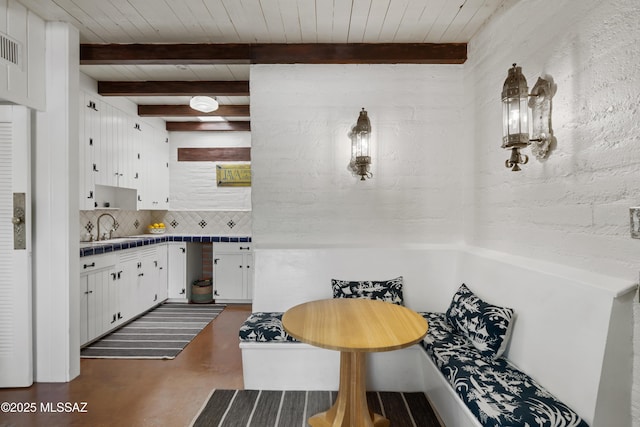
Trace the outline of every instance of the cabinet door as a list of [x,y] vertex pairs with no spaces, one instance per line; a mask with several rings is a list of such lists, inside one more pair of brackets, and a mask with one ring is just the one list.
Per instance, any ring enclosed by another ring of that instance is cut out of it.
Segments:
[[83,277],[81,275],[81,283],[85,283],[86,295],[86,328],[86,340],[91,341],[105,332],[110,328],[109,307],[109,299],[107,293],[111,278],[111,274],[114,268],[110,268],[90,273]]
[[89,317],[88,310],[89,302],[88,275],[81,275],[80,278],[80,344],[83,345],[89,341],[88,322]]
[[119,282],[117,273],[115,270],[111,272],[111,280],[108,281],[106,291],[107,302],[105,315],[109,323],[108,324],[107,330],[114,328],[120,323],[122,316],[118,316],[119,306]]
[[114,108],[110,105],[104,102],[96,101],[99,109],[99,136],[98,140],[93,142],[96,146],[96,160],[97,166],[96,185],[117,186],[117,181],[118,175],[116,167],[117,157],[117,145],[114,139]]
[[136,127],[137,121],[131,117],[127,117],[125,128],[125,131],[127,135],[129,148],[132,160],[132,188],[137,189],[138,191],[138,209],[140,209],[142,197],[143,193],[144,193],[143,182],[146,172],[143,161],[143,155],[142,132]]
[[156,176],[154,181],[156,187],[154,192],[157,203],[155,209],[159,209],[164,210],[169,209],[169,191],[170,183],[169,160],[170,154],[168,134],[162,131],[157,131],[156,136],[157,140],[156,144],[157,148],[155,161],[157,166]]
[[182,242],[170,242],[168,246],[168,298],[173,299],[187,299],[186,267],[187,263],[186,252],[186,243]]
[[147,248],[140,250],[141,258],[140,256],[141,268],[138,273],[139,277],[138,292],[139,312],[145,311],[155,305],[157,299],[156,296],[156,284],[155,282],[157,277],[156,272],[158,268],[154,265],[157,261],[156,248]]
[[135,141],[136,151],[136,160],[138,177],[137,179],[138,201],[137,208],[140,210],[147,210],[152,209],[151,185],[153,168],[152,169],[148,137],[149,133],[146,126],[143,127],[138,120],[133,119],[129,122],[132,130],[132,135]]
[[137,248],[120,252],[118,264],[116,268],[118,276],[118,282],[119,290],[118,294],[119,306],[118,310],[121,314],[123,322],[129,320],[138,314],[137,307],[138,285],[139,261]]
[[79,142],[79,208],[82,210],[93,210],[95,206],[95,174],[94,167],[95,161],[94,152],[93,131],[96,121],[95,117],[97,113],[94,101],[88,94],[81,92],[80,97]]
[[252,300],[253,296],[253,288],[254,284],[253,275],[254,277],[253,270],[254,267],[253,262],[253,254],[248,252],[245,256],[245,285],[246,283],[245,292],[245,298],[251,300]]
[[244,259],[245,255],[241,253],[224,253],[216,252],[214,255],[214,277],[215,299],[244,299],[244,290],[245,264]]
[[168,295],[168,283],[167,268],[168,256],[167,245],[163,244],[157,246],[155,265],[156,267],[156,299],[155,303],[159,303],[167,299]]

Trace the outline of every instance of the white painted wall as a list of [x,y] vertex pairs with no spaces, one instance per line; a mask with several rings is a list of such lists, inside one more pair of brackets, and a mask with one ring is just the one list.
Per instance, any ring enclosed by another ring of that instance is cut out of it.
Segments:
[[[253,66],[251,71],[253,147],[253,238],[261,248],[277,245],[287,247],[329,244],[358,246],[421,243],[453,243],[463,239],[475,246],[562,264],[635,283],[640,267],[636,252],[640,242],[629,237],[628,207],[637,205],[640,198],[640,128],[637,123],[640,97],[639,36],[640,9],[636,0],[589,0],[578,3],[543,0],[524,2],[509,0],[469,44],[469,59],[464,66],[383,66],[309,65]],[[501,149],[501,117],[500,92],[508,69],[514,61],[521,65],[532,87],[538,75],[549,74],[558,87],[553,103],[553,126],[558,145],[549,159],[541,163],[534,158],[518,174],[503,167],[509,153]],[[347,133],[362,106],[368,109],[374,131],[373,180],[360,183],[345,170],[349,157]],[[640,425],[640,310],[636,301],[634,325],[634,426]]]
[[35,382],[68,382],[80,374],[79,305],[79,249],[77,237],[77,227],[79,215],[78,184],[78,143],[79,135],[78,88],[79,32],[67,23],[57,22],[46,22],[47,46],[46,52],[47,98],[46,111],[35,113],[35,132],[32,150],[33,195],[34,215],[33,235],[34,339]]
[[[637,61],[640,56],[640,9],[636,0],[590,0],[579,2],[559,2],[555,0],[509,1],[473,39],[469,45],[469,59],[465,68],[465,85],[471,103],[468,112],[474,126],[468,148],[475,151],[473,166],[468,177],[471,187],[466,204],[468,217],[467,237],[471,244],[527,257],[547,260],[636,282],[640,266],[639,241],[630,239],[628,207],[637,206],[640,199],[640,128],[638,124],[638,107],[640,99],[640,68]],[[509,67],[514,62],[520,64],[531,88],[539,75],[550,75],[558,87],[553,102],[553,126],[558,146],[547,161],[539,162],[533,157],[521,172],[512,172],[503,165],[509,153],[501,149],[501,119],[500,92]],[[636,306],[635,327],[634,426],[640,425],[640,317]]]
[[194,210],[235,211],[251,211],[251,187],[216,187],[216,162],[203,161],[199,162],[177,162],[177,148],[210,148],[237,147],[251,147],[251,132],[170,132],[170,177],[170,205],[172,210]]
[[[444,243],[460,241],[461,167],[458,158],[467,144],[462,137],[463,67],[454,65],[253,65],[251,71],[252,160],[253,189],[253,241],[262,244],[287,244],[388,245],[414,243]],[[363,106],[368,111],[372,128],[372,179],[362,182],[346,169],[351,156],[348,134]]]

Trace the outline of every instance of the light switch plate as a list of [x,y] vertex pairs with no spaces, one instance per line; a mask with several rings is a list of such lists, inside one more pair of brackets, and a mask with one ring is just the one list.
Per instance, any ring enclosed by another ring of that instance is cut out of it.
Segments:
[[630,227],[631,237],[636,239],[640,239],[640,207],[632,207],[629,209],[630,217]]

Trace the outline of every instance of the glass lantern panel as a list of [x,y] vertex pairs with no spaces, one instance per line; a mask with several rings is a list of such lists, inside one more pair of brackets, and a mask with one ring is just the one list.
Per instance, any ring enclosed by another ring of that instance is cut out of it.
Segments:
[[369,156],[369,136],[370,136],[368,132],[359,132],[356,137],[356,156]]

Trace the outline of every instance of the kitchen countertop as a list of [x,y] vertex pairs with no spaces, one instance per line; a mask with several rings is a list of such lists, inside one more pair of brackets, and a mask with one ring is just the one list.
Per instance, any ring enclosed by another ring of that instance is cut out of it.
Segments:
[[185,234],[144,234],[146,235],[129,236],[100,241],[88,242],[80,242],[80,257],[103,254],[121,250],[151,245],[159,243],[172,242],[218,243],[222,242],[241,243],[247,243],[252,241],[250,236],[227,236],[207,235]]

